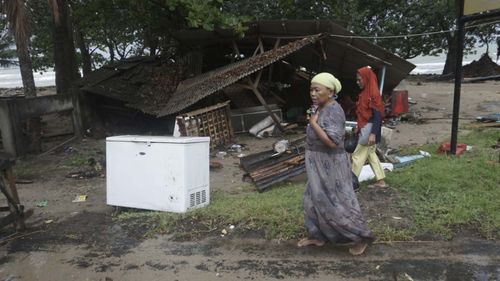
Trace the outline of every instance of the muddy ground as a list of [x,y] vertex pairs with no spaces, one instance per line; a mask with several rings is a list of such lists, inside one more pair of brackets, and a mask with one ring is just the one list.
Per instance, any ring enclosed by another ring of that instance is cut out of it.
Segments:
[[[16,168],[19,178],[33,180],[33,184],[18,184],[20,197],[24,205],[36,211],[28,221],[29,230],[21,236],[8,229],[0,230],[0,280],[282,280],[316,279],[321,280],[500,280],[500,241],[484,241],[468,234],[457,234],[452,241],[436,241],[374,244],[363,257],[351,257],[343,245],[301,249],[295,247],[295,241],[267,241],[260,234],[204,238],[198,241],[176,241],[167,235],[148,237],[144,236],[152,226],[146,221],[125,221],[114,218],[114,208],[105,205],[105,178],[100,176],[79,179],[67,178],[72,173],[95,171],[95,163],[106,158],[104,140],[85,140],[50,154],[20,160]],[[424,124],[402,123],[397,126],[391,146],[398,147],[409,145],[441,142],[449,137],[453,85],[448,83],[426,83],[408,82],[407,88],[413,101],[418,103],[411,108],[425,120]],[[462,124],[469,122],[480,114],[500,112],[500,82],[490,82],[481,84],[465,84],[462,99]],[[243,173],[238,166],[238,158],[230,155],[221,160],[225,168],[211,173],[211,186],[213,190],[237,193],[254,187],[241,181]],[[368,219],[395,211],[386,207],[398,196],[390,192],[377,192],[364,194],[360,201]],[[237,141],[248,146],[247,154],[268,149],[275,140],[271,139],[259,141],[247,136],[240,136]],[[81,194],[89,195],[86,202],[72,203],[73,198]],[[46,200],[48,206],[36,207]],[[303,181],[304,177],[299,177],[296,181]]]

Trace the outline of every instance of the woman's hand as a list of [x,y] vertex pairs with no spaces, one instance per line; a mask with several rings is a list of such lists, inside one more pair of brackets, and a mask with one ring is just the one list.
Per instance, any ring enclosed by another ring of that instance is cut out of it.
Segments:
[[315,113],[311,115],[309,119],[309,123],[312,125],[317,124],[318,118],[319,118],[319,114],[317,113]]
[[368,142],[368,146],[372,146],[372,145],[376,144],[376,135],[372,133],[369,135]]

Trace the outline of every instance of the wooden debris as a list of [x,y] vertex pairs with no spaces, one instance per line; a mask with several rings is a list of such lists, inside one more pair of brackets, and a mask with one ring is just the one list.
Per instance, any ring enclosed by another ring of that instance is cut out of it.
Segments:
[[276,152],[271,150],[255,154],[240,159],[240,164],[247,173],[244,177],[244,180],[254,183],[259,191],[263,191],[273,185],[284,181],[290,178],[301,174],[305,172],[305,150],[303,140],[299,142],[292,143],[289,153],[285,153],[275,156]]
[[177,122],[181,136],[203,136],[210,137],[210,143],[211,149],[229,143],[233,139],[234,135],[230,117],[229,101],[212,106],[180,115],[176,117]]

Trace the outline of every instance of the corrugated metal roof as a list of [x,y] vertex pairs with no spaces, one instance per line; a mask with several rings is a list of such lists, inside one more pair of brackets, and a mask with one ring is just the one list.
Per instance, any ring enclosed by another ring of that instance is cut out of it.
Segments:
[[314,42],[320,38],[320,35],[315,35],[299,40],[295,41],[283,46],[223,67],[217,69],[196,77],[181,82],[172,97],[164,107],[159,111],[155,112],[156,115],[163,116],[175,113],[195,103],[203,98],[232,84],[260,70]]

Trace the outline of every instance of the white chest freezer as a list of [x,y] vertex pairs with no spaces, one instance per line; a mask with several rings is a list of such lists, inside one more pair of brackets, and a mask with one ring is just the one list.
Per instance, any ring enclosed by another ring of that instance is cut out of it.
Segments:
[[106,139],[107,205],[173,212],[185,212],[189,209],[201,207],[208,205],[210,200],[209,179],[209,147],[210,137],[174,137],[152,136],[133,136],[129,135],[110,137]]

